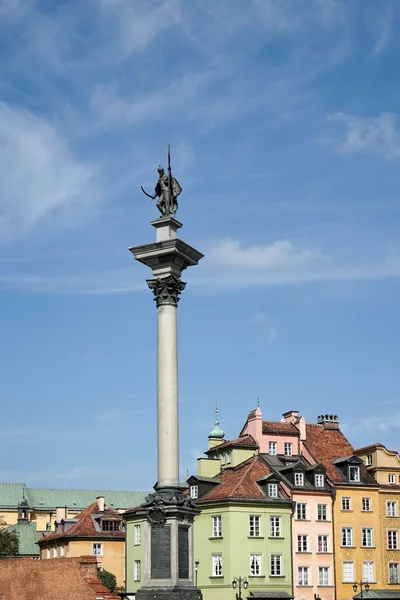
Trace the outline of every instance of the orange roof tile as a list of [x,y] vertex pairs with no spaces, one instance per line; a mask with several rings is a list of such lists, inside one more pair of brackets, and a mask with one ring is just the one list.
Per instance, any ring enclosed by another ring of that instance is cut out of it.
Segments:
[[299,437],[300,433],[296,426],[291,423],[287,422],[265,421],[263,419],[262,426],[262,433],[272,433],[288,435],[295,435]]
[[207,453],[231,447],[245,447],[258,448],[258,444],[251,435],[243,435],[245,436],[240,436],[234,440],[228,441],[221,444],[215,446],[211,449],[206,452]]

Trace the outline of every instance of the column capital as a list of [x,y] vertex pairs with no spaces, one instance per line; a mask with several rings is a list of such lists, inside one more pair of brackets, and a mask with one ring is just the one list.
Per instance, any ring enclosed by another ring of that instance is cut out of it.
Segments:
[[176,307],[179,301],[179,296],[186,287],[186,283],[173,276],[169,276],[164,278],[158,278],[146,281],[148,286],[153,292],[157,308],[162,305],[172,305]]

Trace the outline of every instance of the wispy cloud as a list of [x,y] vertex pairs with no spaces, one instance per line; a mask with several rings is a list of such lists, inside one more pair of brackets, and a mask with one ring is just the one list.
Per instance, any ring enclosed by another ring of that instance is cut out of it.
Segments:
[[377,117],[364,117],[342,113],[335,113],[329,117],[330,122],[339,126],[330,134],[320,137],[321,142],[332,146],[338,153],[347,154],[365,154],[376,155],[388,160],[400,160],[400,132],[397,126],[398,119],[396,115],[389,113],[383,113]]
[[386,49],[389,44],[391,40],[394,21],[394,17],[393,12],[389,7],[381,13],[380,18],[377,23],[375,27],[376,31],[376,37],[375,42],[372,49],[370,53],[370,57],[376,56]]
[[343,429],[348,433],[368,432],[369,433],[375,432],[384,433],[395,427],[398,428],[400,425],[400,411],[399,411],[383,415],[376,415],[365,417],[358,419],[353,419],[343,424]]

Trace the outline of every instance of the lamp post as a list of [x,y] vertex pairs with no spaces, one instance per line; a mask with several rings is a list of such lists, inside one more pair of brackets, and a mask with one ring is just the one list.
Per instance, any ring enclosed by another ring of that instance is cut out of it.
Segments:
[[198,575],[198,569],[200,562],[198,559],[195,562],[195,587],[197,587]]
[[238,577],[239,578],[234,577],[232,582],[232,586],[235,590],[238,586],[238,592],[236,592],[236,600],[242,600],[242,594],[241,596],[242,589],[242,585],[245,590],[246,590],[248,586],[248,582],[246,578]]
[[362,600],[363,596],[363,590],[364,588],[366,592],[369,592],[369,584],[370,583],[361,581],[359,582],[355,582],[353,585],[353,590],[355,594],[358,590],[358,585],[360,588],[360,597]]

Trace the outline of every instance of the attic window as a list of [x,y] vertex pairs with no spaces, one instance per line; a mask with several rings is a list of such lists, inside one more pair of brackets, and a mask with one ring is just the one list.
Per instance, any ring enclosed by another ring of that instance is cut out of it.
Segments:
[[120,527],[121,521],[119,520],[102,520],[102,531],[107,531],[111,532],[120,531]]
[[295,485],[298,486],[303,486],[304,484],[304,474],[302,473],[295,473]]
[[372,454],[368,454],[366,457],[366,466],[371,466],[372,464]]
[[356,482],[360,482],[360,467],[356,466],[349,466],[349,481]]

